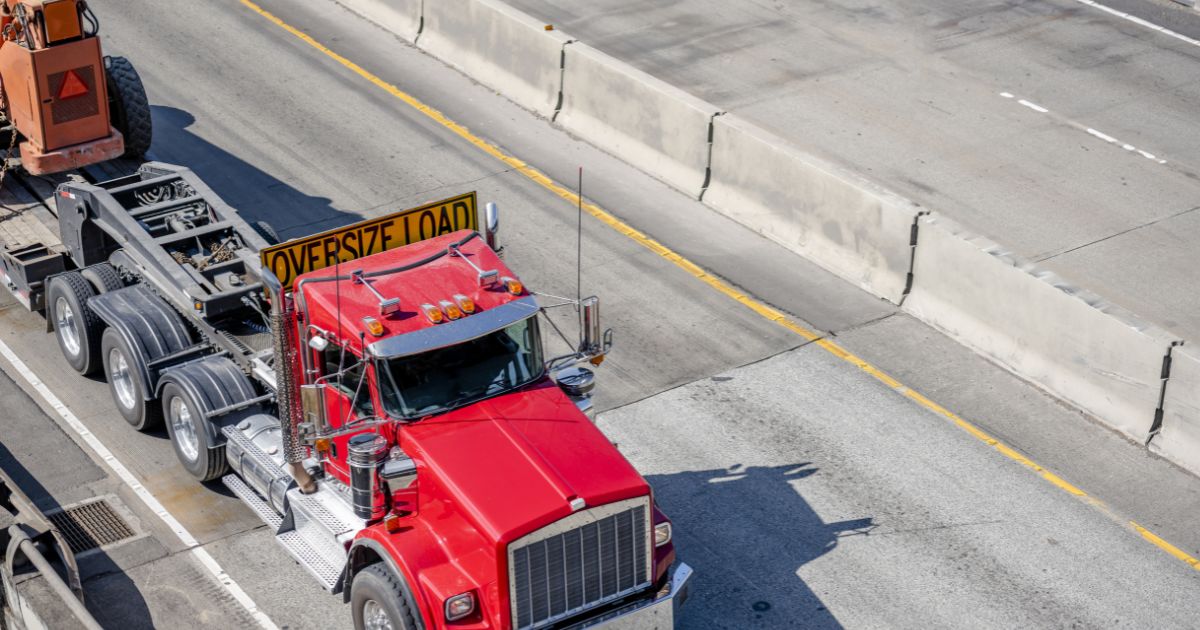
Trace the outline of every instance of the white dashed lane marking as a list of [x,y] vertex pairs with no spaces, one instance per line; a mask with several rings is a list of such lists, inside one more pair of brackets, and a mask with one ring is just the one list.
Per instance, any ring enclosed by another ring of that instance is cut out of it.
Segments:
[[[1161,159],[1154,154],[1136,147],[1095,129],[1079,123],[1062,116],[1052,115],[1048,109],[1025,99],[1018,99],[1017,102],[1021,105],[1042,114],[1049,114],[1055,120],[1084,132],[1098,139],[1123,149],[1128,152],[1137,154],[1144,158],[1163,165],[1167,164],[1167,160]],[[1000,96],[1007,99],[1015,99],[1015,95],[1009,92],[999,92]]]

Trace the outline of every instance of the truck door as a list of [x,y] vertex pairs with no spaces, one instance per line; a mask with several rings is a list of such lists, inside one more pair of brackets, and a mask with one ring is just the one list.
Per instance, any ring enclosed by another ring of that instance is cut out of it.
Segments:
[[[331,347],[322,353],[322,375],[328,386],[325,399],[327,417],[330,427],[335,431],[362,420],[368,420],[376,415],[372,387],[373,380],[369,362],[363,362],[353,351]],[[334,438],[332,456],[329,463],[333,473],[347,483],[349,471],[346,461],[349,439],[354,433],[345,433]]]

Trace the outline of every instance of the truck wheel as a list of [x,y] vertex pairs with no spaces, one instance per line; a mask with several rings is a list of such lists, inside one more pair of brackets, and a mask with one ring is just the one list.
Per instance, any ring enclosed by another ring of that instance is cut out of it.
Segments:
[[91,285],[97,294],[102,294],[119,289],[125,286],[119,274],[113,266],[107,263],[99,263],[84,268],[80,273]]
[[161,407],[153,401],[146,401],[144,394],[142,380],[138,371],[138,363],[135,355],[117,329],[109,328],[104,331],[101,342],[101,352],[111,394],[120,414],[138,431],[146,431],[160,427],[162,420]]
[[162,398],[162,411],[175,453],[185,469],[200,481],[205,482],[219,478],[227,472],[225,450],[223,446],[212,447],[205,425],[207,420],[201,410],[202,409],[183,388],[172,381],[163,388]]
[[100,352],[100,337],[104,324],[87,306],[87,301],[96,294],[89,282],[78,272],[68,272],[52,277],[47,290],[47,300],[48,316],[52,318],[59,346],[65,359],[78,373],[86,375],[94,373],[101,367]]
[[351,594],[351,602],[354,623],[356,630],[372,629],[415,630],[419,627],[409,604],[409,596],[405,587],[382,563],[376,563],[361,570],[353,578]]
[[142,81],[133,66],[126,58],[119,56],[113,56],[104,58],[109,99],[111,124],[124,136],[125,153],[123,157],[141,157],[150,149],[152,138],[151,111]]

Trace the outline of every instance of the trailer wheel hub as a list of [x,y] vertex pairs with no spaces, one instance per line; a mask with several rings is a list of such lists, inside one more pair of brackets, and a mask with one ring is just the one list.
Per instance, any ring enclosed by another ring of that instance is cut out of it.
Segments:
[[63,297],[59,297],[55,304],[55,325],[65,348],[72,355],[77,355],[80,350],[80,340],[73,311],[67,300]]
[[180,454],[190,462],[195,461],[198,455],[198,441],[189,408],[181,397],[176,396],[171,399],[169,410],[171,429]]
[[124,355],[118,348],[112,348],[109,354],[109,379],[119,403],[124,409],[134,409],[136,402],[135,398],[136,394],[131,371]]
[[363,625],[366,630],[393,630],[393,627],[386,611],[379,603],[374,600],[368,600],[364,602],[363,613]]

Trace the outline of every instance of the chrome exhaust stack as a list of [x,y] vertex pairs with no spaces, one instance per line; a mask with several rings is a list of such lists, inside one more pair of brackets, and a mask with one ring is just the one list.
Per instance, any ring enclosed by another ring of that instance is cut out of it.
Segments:
[[282,284],[272,271],[264,267],[262,271],[262,281],[271,298],[271,307],[269,317],[274,349],[274,367],[276,382],[276,398],[280,421],[283,452],[286,468],[298,485],[302,493],[311,494],[317,490],[316,482],[302,464],[307,454],[300,438],[299,425],[303,420],[302,409],[299,403],[299,385],[293,368],[296,352],[294,344],[289,343],[284,294]]

